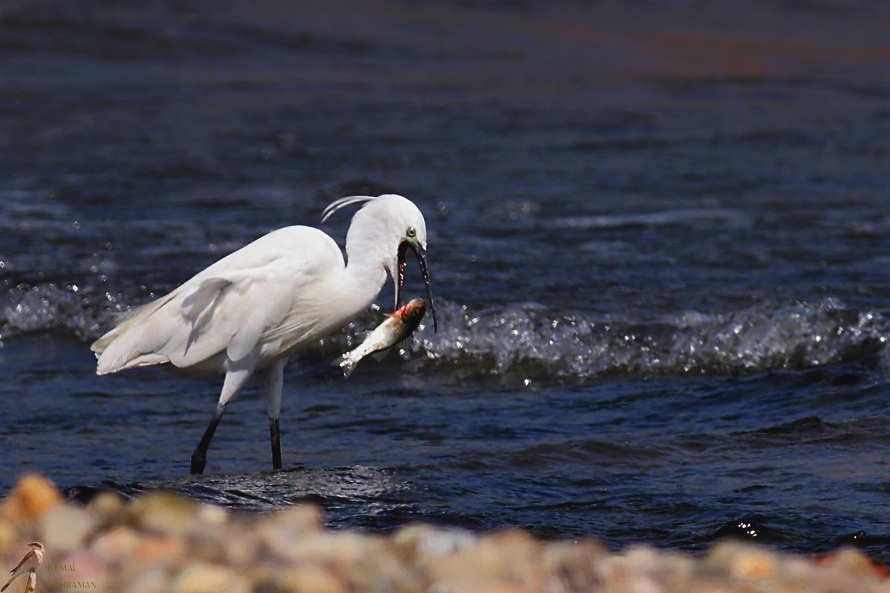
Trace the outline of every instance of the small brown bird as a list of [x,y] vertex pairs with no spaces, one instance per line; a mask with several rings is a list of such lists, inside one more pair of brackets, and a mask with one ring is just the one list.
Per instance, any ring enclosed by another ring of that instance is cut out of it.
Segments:
[[0,593],[8,588],[12,581],[23,574],[29,574],[29,584],[36,583],[36,571],[42,563],[44,556],[44,546],[39,542],[32,542],[28,544],[31,549],[23,558],[19,564],[10,571],[12,575],[8,582],[0,589]]

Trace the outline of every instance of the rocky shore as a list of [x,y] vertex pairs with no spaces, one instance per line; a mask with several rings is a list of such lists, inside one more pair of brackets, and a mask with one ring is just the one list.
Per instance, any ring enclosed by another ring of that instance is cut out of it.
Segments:
[[[50,481],[39,475],[24,476],[0,505],[0,567],[16,567],[32,541],[42,542],[47,550],[36,581],[36,591],[112,591],[120,593],[250,593],[433,592],[437,593],[578,592],[838,592],[890,592],[888,570],[851,548],[818,558],[790,554],[748,544],[724,542],[699,555],[657,550],[644,545],[614,552],[594,540],[543,542],[517,529],[482,534],[425,525],[408,525],[387,536],[356,531],[326,530],[319,509],[308,505],[267,513],[238,513],[199,503],[174,493],[156,492],[128,501],[114,493],[102,493],[85,506],[66,501]],[[13,581],[8,591],[24,591],[29,579],[25,575]]]

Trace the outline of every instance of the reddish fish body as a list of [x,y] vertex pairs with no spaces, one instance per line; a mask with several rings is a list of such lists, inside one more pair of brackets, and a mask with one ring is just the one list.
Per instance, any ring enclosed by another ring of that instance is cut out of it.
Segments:
[[358,347],[344,354],[335,363],[341,367],[347,377],[351,374],[359,362],[368,355],[390,348],[404,339],[416,330],[426,311],[426,302],[422,299],[413,299],[392,313],[388,315],[386,319],[372,331]]

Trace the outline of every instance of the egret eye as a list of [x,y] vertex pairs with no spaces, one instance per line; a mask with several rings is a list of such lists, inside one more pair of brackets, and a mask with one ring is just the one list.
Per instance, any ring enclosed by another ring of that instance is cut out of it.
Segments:
[[410,239],[412,239],[416,237],[416,229],[413,227],[409,227],[406,231],[406,236]]

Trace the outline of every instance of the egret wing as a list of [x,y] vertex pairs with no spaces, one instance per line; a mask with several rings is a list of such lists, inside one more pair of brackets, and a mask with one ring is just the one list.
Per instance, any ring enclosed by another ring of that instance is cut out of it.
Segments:
[[[131,367],[169,362],[181,368],[197,366],[225,355],[231,361],[241,361],[253,354],[257,357],[268,354],[276,348],[275,340],[286,340],[291,347],[300,343],[300,337],[291,334],[303,331],[304,323],[294,323],[300,318],[301,302],[321,300],[315,294],[333,270],[344,267],[342,256],[334,241],[316,229],[305,227],[288,227],[269,234],[214,264],[169,294],[147,305],[93,344],[93,350],[101,354],[96,373],[103,374]],[[290,333],[282,332],[282,326],[288,327]]]

